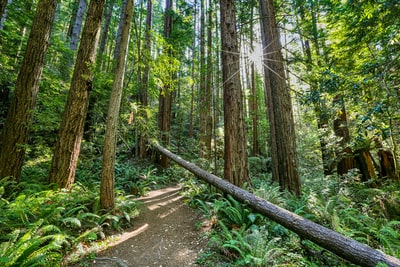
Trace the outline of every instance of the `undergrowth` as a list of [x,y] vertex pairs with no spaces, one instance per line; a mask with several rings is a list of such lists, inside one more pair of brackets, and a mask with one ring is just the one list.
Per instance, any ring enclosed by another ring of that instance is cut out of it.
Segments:
[[[247,206],[238,202],[230,196],[221,194],[197,179],[192,179],[185,183],[189,204],[202,210],[212,227],[207,234],[209,239],[208,247],[198,260],[199,264],[206,266],[355,266],[307,240],[302,240],[299,236],[276,223],[254,212]],[[304,180],[302,196],[298,198],[287,192],[281,192],[278,185],[272,182],[269,176],[264,174],[259,174],[253,178],[254,194],[306,218],[393,256],[400,258],[400,186],[393,183],[384,183],[378,188],[371,188],[369,184],[363,183],[354,178],[354,174],[350,174],[340,179],[334,176],[309,179]]]
[[89,153],[82,156],[83,160],[80,165],[76,175],[75,183],[70,190],[58,189],[47,183],[47,172],[49,164],[49,158],[26,162],[20,184],[8,178],[0,179],[0,266],[59,266],[65,263],[67,256],[69,260],[79,258],[79,254],[73,257],[69,255],[94,242],[104,242],[110,235],[131,225],[131,219],[139,215],[138,206],[133,197],[143,195],[149,190],[165,186],[178,180],[180,175],[178,170],[174,169],[163,172],[151,165],[139,165],[125,158],[120,158],[116,166],[115,201],[115,209],[109,212],[100,209],[100,175],[101,167],[99,158],[85,158]]

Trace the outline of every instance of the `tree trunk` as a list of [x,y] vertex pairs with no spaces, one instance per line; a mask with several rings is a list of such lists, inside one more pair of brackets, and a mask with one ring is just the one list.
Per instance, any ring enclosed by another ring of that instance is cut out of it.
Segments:
[[[205,0],[201,0],[200,30],[200,88],[199,92],[200,96],[199,104],[200,114],[200,158],[209,158],[211,150],[211,129],[209,129],[209,120],[211,116],[211,87],[209,83],[210,76],[208,63],[212,56],[208,55],[209,51],[207,48],[207,56],[206,54],[206,23],[205,14],[206,16]],[[208,61],[206,63],[206,56]]]
[[[146,28],[144,38],[145,40],[143,52],[145,61],[150,60],[151,56],[151,40],[152,18],[152,14],[153,10],[152,1],[147,0]],[[142,80],[141,79],[140,100],[141,104],[144,109],[148,109],[148,93],[149,83],[150,63],[146,63],[144,68]],[[139,158],[144,160],[147,156],[147,133],[142,131],[139,135]],[[147,115],[146,110],[140,114],[147,120]]]
[[7,8],[6,10],[7,5],[11,3],[13,1],[9,0],[0,0],[0,30],[2,30],[4,26],[5,20],[6,22],[7,12]]
[[70,49],[75,52],[78,47],[82,26],[84,19],[85,12],[87,7],[87,0],[80,0],[76,15],[76,19],[75,19],[70,42]]
[[[161,133],[161,140],[164,145],[168,147],[170,138],[170,130],[172,111],[172,90],[171,85],[164,85],[164,88],[160,88],[159,102],[158,127]],[[168,43],[172,30],[173,24],[173,20],[171,12],[173,3],[172,0],[167,0],[166,2],[164,22],[164,37]],[[164,168],[168,168],[169,163],[168,159],[165,155],[161,155],[160,161],[160,165]],[[165,53],[171,54],[170,48],[165,48]],[[172,73],[170,73],[170,77],[172,80]]]
[[[115,0],[111,0],[109,4],[106,12],[104,17],[105,17],[104,27],[103,27],[100,44],[99,49],[99,57],[100,57],[104,54],[107,41],[108,37],[109,29],[111,22],[113,11]],[[101,62],[100,60],[99,64]]]
[[270,126],[271,154],[273,170],[273,179],[278,181],[281,189],[290,191],[299,196],[301,193],[300,179],[297,170],[298,163],[296,148],[294,123],[290,92],[286,83],[285,74],[281,49],[273,4],[272,0],[265,1],[260,0],[260,8],[263,50],[264,56],[264,65],[265,87],[268,100],[268,111]]
[[296,214],[279,207],[240,188],[220,178],[205,171],[193,164],[184,160],[161,146],[154,144],[155,148],[162,153],[166,155],[181,166],[193,173],[198,177],[214,186],[227,194],[231,195],[237,200],[248,205],[255,212],[257,212],[280,224],[290,230],[296,233],[303,238],[307,239],[349,261],[360,266],[373,267],[380,263],[384,263],[391,267],[396,267],[400,266],[400,260],[394,257],[385,254],[366,245],[342,235],[334,231],[306,219]]
[[14,97],[9,108],[6,120],[0,138],[0,179],[7,176],[12,176],[14,180],[19,181],[22,169],[22,165],[24,160],[25,150],[29,135],[33,111],[36,105],[36,100],[39,88],[39,84],[44,66],[45,56],[48,47],[51,30],[55,15],[57,4],[57,0],[43,0],[39,1],[24,56],[16,82]]
[[206,129],[204,141],[206,146],[206,151],[208,151],[208,157],[210,160],[212,147],[211,148],[212,140],[213,122],[212,109],[212,105],[213,99],[212,95],[213,73],[213,58],[212,51],[213,53],[212,44],[212,25],[213,27],[212,15],[213,11],[212,6],[212,0],[209,0],[208,10],[207,11],[208,17],[206,25],[207,25],[207,50],[206,55],[207,59],[206,64],[206,101],[209,103],[207,108]]
[[125,13],[124,12],[128,0],[123,0],[121,10],[119,21],[119,23],[116,40],[114,52],[114,60],[117,60],[119,51],[122,34],[122,30],[124,18]]
[[5,11],[7,5],[7,1],[9,0],[0,0],[0,20],[1,20]]
[[[254,156],[259,156],[258,131],[258,107],[257,98],[258,100],[257,94],[255,76],[256,75],[255,70],[255,62],[250,62],[251,66],[250,67],[250,84],[251,92],[249,108],[252,121],[252,128],[253,132],[252,139],[253,139],[252,154]],[[253,22],[254,14],[254,9],[252,6],[251,10],[250,27],[250,46],[251,52],[254,52],[254,20]]]
[[364,149],[360,149],[355,151],[355,162],[357,167],[360,171],[362,181],[366,182],[367,181],[372,179],[376,177],[374,167],[373,160],[371,154],[368,150]]
[[74,181],[83,133],[84,125],[88,106],[89,94],[93,85],[93,76],[92,72],[94,65],[99,37],[102,16],[105,4],[105,0],[91,0],[90,3],[86,21],[83,31],[72,79],[69,94],[63,115],[62,122],[51,165],[49,177],[49,181],[56,184],[61,188],[70,188]]
[[[190,110],[189,115],[189,138],[193,138],[193,127],[194,121],[193,116],[194,118],[194,112],[195,92],[195,83],[192,83],[191,88]],[[196,47],[197,29],[196,24],[197,26],[197,8],[194,8],[193,21],[193,25],[195,25],[193,33],[192,45],[191,52],[192,58],[196,58]],[[196,79],[195,64],[195,60],[191,60],[191,75],[194,80]],[[194,6],[198,7],[197,6],[197,0],[194,0]]]
[[115,164],[117,135],[119,114],[121,103],[123,84],[125,72],[126,59],[127,55],[131,23],[134,9],[133,0],[127,0],[124,12],[125,13],[124,18],[120,45],[121,45],[116,64],[113,87],[108,109],[105,137],[102,162],[102,170],[100,190],[100,205],[102,209],[109,210],[113,209],[115,205],[114,188]]
[[383,178],[389,178],[393,180],[394,181],[398,180],[397,179],[395,168],[394,159],[393,155],[391,151],[385,150],[381,147],[378,152],[379,162],[380,163],[379,168],[380,177]]
[[250,182],[248,165],[247,150],[247,143],[244,119],[242,91],[240,77],[240,63],[238,43],[236,29],[236,20],[234,0],[220,0],[221,31],[222,51],[221,55],[222,59],[224,112],[224,175],[226,180],[240,187]]
[[347,146],[350,140],[350,135],[349,130],[347,124],[347,119],[346,110],[341,96],[337,96],[334,102],[340,106],[340,109],[337,116],[334,121],[334,126],[333,124],[335,135],[340,138],[339,145],[340,145],[339,150],[337,153],[337,172],[339,175],[343,175],[347,173],[351,169],[355,168],[355,164],[352,149]]

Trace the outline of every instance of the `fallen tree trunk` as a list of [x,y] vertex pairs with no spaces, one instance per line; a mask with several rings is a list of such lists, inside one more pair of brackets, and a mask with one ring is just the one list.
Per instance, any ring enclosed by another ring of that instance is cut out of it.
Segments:
[[375,266],[379,263],[384,263],[391,267],[400,267],[400,260],[352,239],[344,236],[334,231],[306,219],[285,209],[281,208],[238,187],[214,175],[209,173],[195,165],[184,160],[158,144],[153,144],[157,150],[184,168],[196,175],[203,180],[213,185],[225,193],[232,195],[235,199],[250,206],[251,208],[299,235],[303,238],[310,240],[322,247],[351,262],[363,266]]

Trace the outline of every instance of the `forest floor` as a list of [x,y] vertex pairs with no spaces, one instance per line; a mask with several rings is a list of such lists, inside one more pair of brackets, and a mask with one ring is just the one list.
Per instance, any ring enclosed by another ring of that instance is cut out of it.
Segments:
[[124,267],[144,267],[149,266],[166,267],[201,266],[195,263],[198,255],[205,249],[207,242],[204,232],[206,227],[196,227],[196,225],[207,225],[206,221],[198,211],[192,209],[183,202],[183,197],[179,194],[180,186],[174,186],[150,192],[144,197],[138,199],[141,203],[139,216],[133,220],[133,226],[122,233],[118,234],[114,240],[107,246],[105,250],[95,252],[97,257],[89,259],[85,259],[71,266]]

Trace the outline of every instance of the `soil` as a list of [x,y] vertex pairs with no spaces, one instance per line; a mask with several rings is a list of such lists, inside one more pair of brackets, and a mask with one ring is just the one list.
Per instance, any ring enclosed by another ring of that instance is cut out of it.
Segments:
[[196,263],[197,256],[205,249],[207,241],[203,232],[197,225],[201,224],[204,219],[199,212],[194,210],[185,204],[180,193],[181,186],[174,186],[163,189],[152,191],[147,195],[138,199],[142,203],[139,217],[134,219],[132,228],[118,235],[115,241],[108,245],[106,250],[96,253],[96,258],[80,262],[78,266],[117,267],[154,267],[152,266],[160,267],[201,266]]

